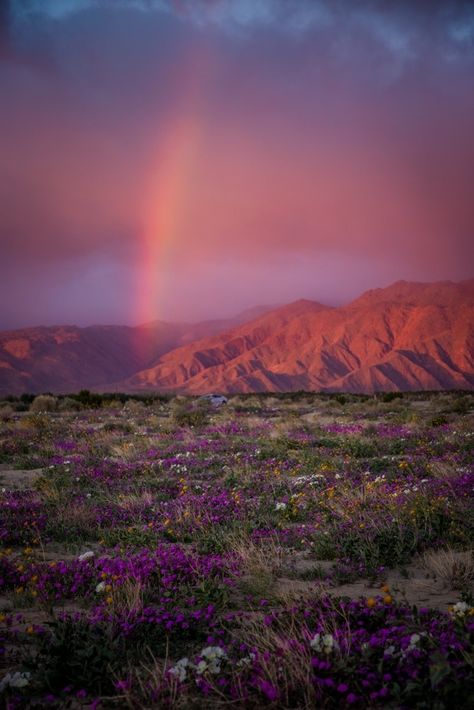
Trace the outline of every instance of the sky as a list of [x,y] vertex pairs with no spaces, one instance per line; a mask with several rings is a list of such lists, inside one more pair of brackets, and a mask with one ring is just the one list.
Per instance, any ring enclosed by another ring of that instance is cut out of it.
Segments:
[[367,290],[401,279],[422,281],[467,279],[474,274],[474,3],[449,0],[391,2],[328,0],[0,0],[0,329],[53,324],[135,324],[156,320],[197,320],[230,315],[257,304],[279,304],[305,297],[337,306]]

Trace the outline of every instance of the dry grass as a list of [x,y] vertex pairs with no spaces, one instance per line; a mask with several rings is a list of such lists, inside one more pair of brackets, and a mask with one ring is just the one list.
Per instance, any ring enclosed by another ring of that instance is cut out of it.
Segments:
[[64,499],[64,493],[61,489],[60,485],[54,480],[43,474],[36,480],[35,486],[42,496],[46,503],[57,505]]
[[[148,651],[149,660],[143,661],[140,665],[131,666],[129,670],[129,677],[133,678],[134,692],[125,687],[121,699],[123,703],[122,707],[138,708],[160,707],[159,702],[160,693],[166,686],[166,696],[163,700],[163,707],[174,709],[190,707],[188,703],[189,697],[180,685],[179,681],[166,672],[169,666],[167,652],[165,658],[158,658]],[[149,698],[151,693],[155,700],[153,706],[145,700]],[[137,698],[142,698],[143,702],[137,703]],[[197,703],[190,706],[197,708]]]
[[[297,617],[291,606],[286,606],[276,624],[270,627],[265,624],[262,614],[243,615],[239,628],[231,631],[237,641],[256,651],[259,657],[260,679],[279,690],[278,707],[288,707],[294,699],[295,688],[298,692],[300,710],[319,707],[313,681],[314,671],[311,662],[313,654],[310,643],[314,633],[303,619]],[[231,700],[223,693],[217,677],[206,673],[206,682],[212,690],[212,702],[195,694],[192,670],[185,684],[181,686],[167,673],[167,669],[179,659],[173,658],[171,664],[167,653],[165,658],[156,658],[150,655],[150,661],[142,663],[141,667],[130,669],[139,692],[125,692],[123,698],[125,704],[130,707],[148,707],[147,703],[137,706],[137,697],[149,698],[151,689],[157,699],[165,687],[167,693],[162,705],[153,705],[172,708],[176,710],[188,708],[262,707],[271,703],[258,692],[252,697],[248,697],[248,685],[244,685],[245,665],[234,664],[231,669],[234,688],[242,687],[242,699]],[[329,623],[322,633],[334,634],[334,626]],[[279,660],[278,665],[273,661],[276,656]],[[188,653],[191,660],[194,653]],[[166,685],[162,682],[166,676]]]
[[118,500],[112,497],[110,499],[110,503],[118,503],[119,507],[125,510],[132,512],[136,510],[139,511],[146,506],[151,507],[154,502],[154,498],[152,492],[145,490],[139,491],[125,495],[119,496]]
[[16,422],[16,426],[21,430],[25,430],[35,432],[41,432],[47,429],[50,424],[50,420],[48,416],[44,413],[29,413]]
[[290,437],[293,433],[295,428],[295,418],[288,417],[284,419],[280,419],[276,421],[273,428],[269,434],[269,438],[273,440],[277,440],[282,438],[286,438]]
[[143,607],[143,600],[145,588],[142,582],[136,579],[126,579],[123,583],[118,586],[114,586],[110,592],[108,598],[110,608],[114,615],[119,615],[121,616],[130,614],[132,615],[140,611]]
[[65,522],[71,524],[79,529],[89,531],[96,525],[96,514],[87,503],[77,503],[67,507],[63,512]]
[[457,476],[458,474],[456,467],[452,464],[448,462],[434,461],[429,463],[429,470],[432,475],[436,478],[444,479],[445,480]]
[[110,451],[113,456],[118,459],[122,460],[126,462],[130,462],[136,459],[137,455],[137,448],[134,442],[130,441],[126,441],[120,444],[112,444],[110,447]]
[[[261,676],[275,688],[279,688],[280,694],[279,706],[287,707],[294,688],[301,689],[301,707],[316,707],[317,700],[313,680],[314,671],[311,665],[312,650],[309,643],[311,636],[309,629],[288,629],[287,633],[267,627],[261,622],[246,631],[249,647],[258,649],[261,667]],[[297,631],[305,635],[307,642],[296,645],[289,643],[295,636],[289,635]],[[273,660],[276,656],[280,660],[276,665]]]
[[472,550],[462,551],[457,551],[449,549],[433,551],[426,552],[422,559],[422,565],[427,571],[450,586],[451,588],[459,590],[467,590],[473,587],[474,583],[474,555]]
[[[291,599],[289,605],[283,605],[277,622],[269,626],[265,622],[262,615],[251,615],[243,618],[241,627],[235,632],[239,642],[257,650],[261,665],[263,678],[280,691],[279,707],[286,707],[296,687],[301,692],[301,708],[315,708],[317,704],[313,680],[314,671],[311,664],[312,651],[310,642],[314,635],[314,631],[307,624],[295,611]],[[321,630],[322,634],[335,634],[334,615],[328,613],[326,626]],[[339,611],[338,627],[344,623]],[[273,659],[279,657],[278,665],[266,658]],[[349,622],[346,618],[347,631],[350,636]]]
[[244,573],[251,575],[257,575],[260,573],[267,573],[275,575],[282,569],[284,561],[284,550],[276,538],[269,538],[261,543],[256,543],[247,536],[239,535],[229,538],[230,549],[232,549],[238,558]]
[[261,543],[256,543],[247,536],[235,535],[228,538],[229,547],[237,556],[242,574],[239,585],[241,591],[245,594],[254,595],[268,599],[276,599],[277,593],[277,577],[284,565],[284,550],[276,539],[268,539]]
[[154,429],[160,429],[162,425],[163,421],[163,417],[158,415],[159,414],[150,414],[146,420],[146,425]]

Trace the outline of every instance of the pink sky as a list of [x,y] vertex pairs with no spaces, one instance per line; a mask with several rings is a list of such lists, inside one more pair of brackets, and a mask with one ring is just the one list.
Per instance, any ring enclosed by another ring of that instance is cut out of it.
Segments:
[[373,2],[338,4],[305,0],[247,0],[115,2],[10,0],[0,16],[0,92],[4,99],[0,113],[0,328],[53,323],[134,323],[148,318],[192,320],[229,314],[258,303],[279,303],[305,297],[337,305],[368,289],[402,278],[413,280],[463,279],[473,276],[474,252],[474,13],[470,3],[433,2],[427,11],[406,1],[389,10],[377,10]]

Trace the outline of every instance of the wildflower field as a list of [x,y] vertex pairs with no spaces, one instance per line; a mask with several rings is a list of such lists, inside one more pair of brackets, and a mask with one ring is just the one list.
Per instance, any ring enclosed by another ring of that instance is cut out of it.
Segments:
[[30,405],[13,399],[0,410],[0,705],[10,708],[321,708],[450,708],[473,707],[474,563],[474,395],[465,393],[422,393],[374,396],[303,394],[289,396],[235,396],[219,409],[194,398],[117,399],[112,397],[44,398]]

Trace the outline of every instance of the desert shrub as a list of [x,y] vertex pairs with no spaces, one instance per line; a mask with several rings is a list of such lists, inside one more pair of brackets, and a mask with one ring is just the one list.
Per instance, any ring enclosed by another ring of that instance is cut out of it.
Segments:
[[437,427],[448,424],[448,418],[444,415],[437,415],[431,419],[430,423],[432,427]]
[[50,420],[48,417],[44,416],[44,412],[37,413],[35,412],[29,414],[20,420],[20,425],[21,429],[32,431],[43,434],[47,431],[50,425]]
[[340,555],[344,560],[359,564],[361,572],[370,576],[375,575],[381,566],[392,568],[409,561],[417,548],[414,531],[408,528],[404,529],[394,525],[379,530],[369,537],[355,530],[346,533],[341,539],[338,544]]
[[177,394],[175,397],[174,396],[170,402],[170,405],[172,409],[173,409],[187,402],[189,398],[184,395]]
[[143,414],[145,410],[145,404],[141,401],[130,399],[124,404],[123,411],[127,413],[132,415],[136,415]]
[[128,434],[133,432],[133,428],[128,422],[118,421],[109,421],[104,424],[103,430],[107,432],[118,432]]
[[118,397],[116,398],[112,398],[109,400],[104,401],[103,406],[105,408],[112,410],[120,410],[123,406],[123,400],[122,400]]
[[164,415],[152,414],[146,418],[146,426],[156,430],[160,428]]
[[318,560],[334,560],[337,555],[337,547],[334,538],[330,534],[318,533],[312,538],[313,548],[313,553]]
[[1,404],[0,402],[0,419],[4,421],[7,421],[11,417],[15,410],[14,409],[11,404],[10,404],[6,402],[2,402]]
[[98,408],[102,406],[103,398],[102,394],[95,393],[91,393],[88,389],[83,389],[77,394],[70,396],[86,408]]
[[113,674],[123,662],[124,642],[113,633],[112,629],[104,625],[93,625],[85,621],[75,621],[71,617],[49,623],[49,632],[39,638],[39,645],[35,655],[30,662],[30,667],[42,680],[45,690],[60,692],[64,687],[69,685],[76,689],[86,688],[101,693],[107,693],[113,691]]
[[81,407],[79,403],[74,399],[70,397],[66,396],[61,398],[58,405],[58,411],[64,412],[69,411],[79,411]]
[[112,528],[106,528],[102,534],[102,538],[106,547],[113,547],[117,545],[131,549],[152,548],[156,546],[158,540],[156,530],[142,526],[122,527],[116,526]]
[[230,552],[234,552],[235,545],[244,539],[248,539],[254,526],[249,521],[233,520],[229,520],[227,523],[219,525],[206,527],[197,532],[195,536],[196,549],[202,554],[221,554]]
[[29,405],[32,403],[35,398],[35,395],[30,393],[24,393],[20,396],[19,400],[23,403]]
[[387,517],[369,521],[358,526],[348,527],[337,539],[337,546],[340,557],[361,564],[368,574],[372,574],[380,566],[392,568],[410,561],[415,554],[422,552],[443,540],[448,544],[455,546],[465,544],[472,533],[472,522],[466,512],[460,520],[455,510],[444,506],[442,502],[428,501],[423,495],[418,495],[413,501],[409,509],[400,510],[392,521]]
[[463,415],[468,413],[473,403],[472,397],[467,395],[455,400],[453,405],[450,411],[453,413]]
[[79,540],[97,540],[100,536],[100,531],[96,525],[96,516],[94,510],[89,506],[80,502],[71,504],[66,507],[61,503],[61,498],[59,498],[58,503],[48,507],[48,511],[47,534],[52,536],[55,540],[66,542]]
[[173,422],[179,426],[188,426],[192,427],[205,425],[208,421],[210,412],[210,404],[205,400],[199,400],[196,402],[190,402],[185,400],[184,402],[179,402],[172,407],[172,416]]
[[58,402],[57,398],[51,395],[37,395],[33,401],[30,406],[30,411],[34,413],[47,412],[52,412],[57,410],[58,406]]
[[391,402],[395,399],[399,398],[403,398],[403,393],[401,392],[387,392],[382,395],[382,401],[387,403]]
[[370,458],[376,455],[377,451],[376,444],[372,441],[366,439],[358,438],[353,439],[348,439],[345,443],[345,447],[348,452],[349,453],[356,458]]

